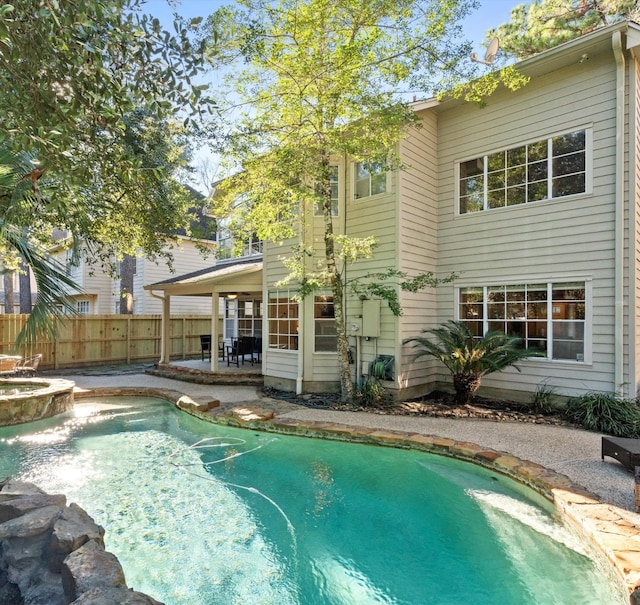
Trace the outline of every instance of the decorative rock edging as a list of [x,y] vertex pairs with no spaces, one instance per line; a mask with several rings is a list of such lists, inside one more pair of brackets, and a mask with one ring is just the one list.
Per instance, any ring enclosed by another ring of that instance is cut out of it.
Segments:
[[158,605],[162,604],[145,594],[133,591],[127,587],[123,570],[116,557],[104,549],[104,530],[82,509],[73,503],[67,506],[65,495],[49,495],[30,483],[8,480],[0,483],[0,605],[7,605]]
[[252,386],[264,386],[264,380],[263,375],[252,372],[204,372],[201,370],[167,364],[158,364],[154,369],[147,369],[145,373],[161,377],[201,384],[237,385]]
[[79,397],[115,395],[153,396],[165,399],[190,414],[212,423],[290,435],[345,441],[415,450],[451,457],[476,464],[516,480],[540,494],[553,504],[558,514],[605,557],[629,594],[631,605],[640,605],[640,515],[599,501],[597,496],[574,482],[568,477],[535,463],[518,458],[510,454],[482,447],[472,443],[418,433],[357,427],[329,422],[309,421],[305,422],[275,417],[274,412],[266,407],[267,401],[263,401],[261,406],[243,404],[224,409],[216,405],[208,408],[177,392],[163,389],[138,388],[134,389],[97,389],[75,393]]
[[2,379],[1,383],[7,385],[31,385],[34,389],[23,393],[17,393],[9,396],[0,394],[0,426],[6,426],[30,422],[59,414],[72,409],[74,401],[73,393],[75,382],[67,380],[56,379],[21,378],[23,379]]

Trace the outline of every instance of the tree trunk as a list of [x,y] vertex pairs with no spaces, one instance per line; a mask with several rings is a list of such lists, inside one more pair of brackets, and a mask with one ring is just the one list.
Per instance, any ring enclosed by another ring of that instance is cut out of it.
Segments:
[[329,177],[329,153],[322,156],[322,169],[319,181],[319,191],[323,204],[325,257],[333,298],[338,357],[341,394],[341,401],[345,402],[353,400],[354,395],[354,389],[349,362],[349,350],[346,332],[344,297],[344,287],[343,280],[336,262],[331,201],[331,191]]
[[453,375],[453,381],[455,392],[455,398],[457,403],[465,404],[469,403],[471,399],[478,389],[481,382],[481,376],[477,374],[458,373]]
[[125,255],[120,264],[120,314],[133,314],[133,286],[134,276],[136,269],[136,258],[130,255]]
[[32,307],[31,274],[31,269],[22,259],[21,266],[21,270],[19,274],[19,287],[20,309],[20,314],[27,314],[31,313]]
[[13,276],[13,272],[9,273],[5,273],[3,277],[4,297],[4,314],[13,314],[14,310],[14,299]]

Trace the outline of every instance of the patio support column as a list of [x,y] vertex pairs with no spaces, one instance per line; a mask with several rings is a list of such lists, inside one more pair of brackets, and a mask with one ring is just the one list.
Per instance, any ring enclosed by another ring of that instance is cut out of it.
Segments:
[[170,296],[166,294],[162,299],[161,340],[161,355],[160,364],[166,364],[170,363],[171,344],[170,331]]
[[218,289],[214,287],[212,292],[211,327],[211,371],[215,372],[219,370],[218,346],[219,338],[219,294]]

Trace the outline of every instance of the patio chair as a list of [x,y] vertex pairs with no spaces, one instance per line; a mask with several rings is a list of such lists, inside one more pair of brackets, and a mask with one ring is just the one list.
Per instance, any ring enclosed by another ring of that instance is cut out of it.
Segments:
[[22,362],[22,357],[18,356],[0,355],[0,376],[15,376],[17,373],[17,369]]
[[35,376],[37,372],[38,367],[42,358],[42,354],[38,354],[26,359],[17,365],[15,374],[22,377],[27,376]]
[[251,363],[253,366],[254,360],[253,356],[255,345],[255,337],[243,336],[234,340],[231,346],[227,346],[227,366],[234,362],[238,368],[240,364],[240,360],[242,360],[242,364],[244,365],[246,355],[251,355]]
[[211,360],[211,335],[200,335],[201,353],[201,357],[203,362],[205,359],[205,353],[209,354],[208,355],[208,359]]

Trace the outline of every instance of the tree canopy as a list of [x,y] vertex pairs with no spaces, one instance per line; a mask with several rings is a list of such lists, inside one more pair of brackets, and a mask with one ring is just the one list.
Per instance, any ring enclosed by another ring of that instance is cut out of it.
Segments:
[[[374,255],[375,239],[336,235],[333,224],[330,179],[332,157],[344,155],[382,173],[402,166],[396,145],[410,126],[419,126],[408,100],[414,93],[431,95],[469,77],[475,67],[468,59],[471,46],[463,40],[460,21],[476,4],[468,0],[243,0],[238,10],[224,9],[209,21],[210,25],[228,24],[225,30],[234,33],[222,43],[218,40],[213,54],[218,60],[237,54],[245,62],[232,71],[232,104],[220,109],[232,113],[235,123],[221,143],[235,175],[223,183],[227,194],[216,198],[216,215],[236,217],[229,224],[241,240],[256,233],[260,239],[278,241],[302,233],[304,222],[314,208],[320,208],[324,219],[324,259],[319,268],[309,262],[312,252],[304,242],[288,257],[290,277],[300,284],[302,293],[318,287],[331,290],[334,304],[343,399],[352,395],[343,311],[345,265]],[[403,277],[389,272],[388,277]]]
[[586,34],[598,28],[620,20],[638,18],[639,14],[638,0],[534,0],[526,4],[520,4],[512,9],[510,21],[487,31],[487,41],[497,36],[500,40],[501,53],[506,57],[514,57],[519,60],[526,58],[570,40]]
[[45,246],[53,228],[65,229],[84,241],[98,260],[112,259],[114,255],[142,253],[151,257],[163,254],[177,232],[190,224],[190,209],[199,202],[177,181],[188,171],[189,142],[215,109],[200,79],[206,68],[203,43],[196,42],[195,33],[199,20],[186,21],[176,16],[172,34],[156,19],[144,13],[143,0],[18,0],[2,3],[0,15],[0,147],[12,156],[14,167],[0,166],[0,171],[15,173],[15,158],[20,160],[16,190],[0,196],[0,211],[6,220],[0,231],[0,246],[4,265],[10,265],[10,250],[15,244],[7,234],[9,227],[18,229],[33,245]]

